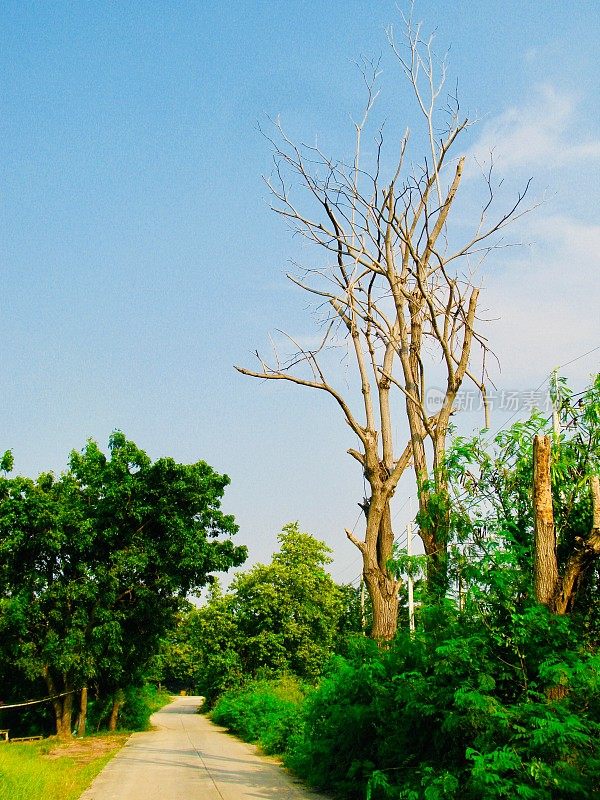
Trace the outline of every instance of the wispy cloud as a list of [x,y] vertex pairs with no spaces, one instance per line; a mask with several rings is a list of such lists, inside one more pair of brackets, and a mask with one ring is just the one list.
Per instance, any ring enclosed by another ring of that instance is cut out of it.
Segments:
[[[489,273],[485,303],[499,320],[491,325],[490,338],[503,367],[504,379],[526,382],[583,353],[600,343],[600,226],[563,215],[530,218],[528,233],[533,241],[527,257],[515,259],[499,273]],[[598,356],[583,361],[576,366],[575,372],[582,378],[598,366]]]
[[504,173],[509,170],[549,168],[553,169],[589,159],[595,160],[600,159],[600,139],[577,140],[574,136],[578,99],[575,95],[559,91],[550,85],[543,85],[536,88],[530,98],[522,105],[510,107],[506,111],[484,123],[481,135],[468,153],[480,163],[489,163],[491,153],[498,173]]

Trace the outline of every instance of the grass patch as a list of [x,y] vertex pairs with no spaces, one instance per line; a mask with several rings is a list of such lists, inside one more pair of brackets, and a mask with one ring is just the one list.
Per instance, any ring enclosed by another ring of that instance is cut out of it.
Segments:
[[123,745],[128,737],[125,733],[112,735],[92,736],[63,743],[53,738],[34,743],[0,744],[0,800],[77,800],[93,779]]

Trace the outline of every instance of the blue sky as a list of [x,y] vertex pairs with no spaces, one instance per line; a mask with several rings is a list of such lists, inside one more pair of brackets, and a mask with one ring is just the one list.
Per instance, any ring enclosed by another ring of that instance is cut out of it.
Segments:
[[[257,128],[276,115],[295,138],[318,139],[330,151],[347,155],[362,94],[354,59],[382,55],[382,90],[376,113],[386,117],[390,140],[417,122],[417,113],[386,44],[385,26],[402,24],[394,3],[363,0],[323,2],[241,0],[237,2],[5,2],[0,5],[0,217],[2,380],[4,406],[0,419],[0,449],[13,448],[19,473],[64,469],[69,449],[81,447],[90,435],[104,445],[112,429],[119,428],[154,457],[168,454],[185,461],[204,459],[233,478],[224,506],[236,515],[253,559],[268,559],[282,524],[293,519],[335,547],[335,575],[350,580],[359,572],[357,555],[341,531],[355,523],[363,481],[345,451],[353,443],[343,422],[326,398],[288,386],[259,384],[234,373],[233,363],[251,364],[252,351],[265,345],[269,331],[284,327],[300,336],[313,333],[305,298],[283,279],[287,263],[297,252],[288,230],[269,210],[269,198],[261,177],[270,170],[270,150]],[[415,16],[436,32],[439,51],[450,49],[450,78],[457,79],[462,107],[481,118],[466,141],[467,154],[482,157],[492,148],[508,192],[533,175],[533,195],[547,199],[517,233],[526,244],[488,269],[484,304],[495,319],[488,334],[504,369],[496,376],[499,389],[535,389],[552,369],[600,345],[600,245],[599,16],[598,2],[446,2],[416,2]],[[600,362],[598,350],[563,370],[580,387]],[[402,526],[408,506],[397,512]],[[399,493],[399,507],[412,489]]]

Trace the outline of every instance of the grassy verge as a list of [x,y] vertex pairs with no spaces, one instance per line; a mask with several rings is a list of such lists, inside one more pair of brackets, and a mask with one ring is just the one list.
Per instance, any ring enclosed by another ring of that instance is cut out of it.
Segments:
[[36,743],[0,744],[0,800],[77,800],[93,779],[123,745],[127,738],[127,733],[87,737],[64,744],[59,744],[55,738]]

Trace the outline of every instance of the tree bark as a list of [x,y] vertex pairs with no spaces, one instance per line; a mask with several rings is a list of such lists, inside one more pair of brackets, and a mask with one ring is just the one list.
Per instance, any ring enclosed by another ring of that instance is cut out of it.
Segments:
[[67,690],[68,692],[62,699],[61,733],[58,735],[62,738],[70,738],[72,735],[72,725],[73,703],[73,691],[68,689]]
[[77,728],[77,736],[84,736],[86,731],[87,703],[88,705],[88,691],[87,687],[83,687],[80,696],[80,707]]
[[73,693],[68,679],[66,675],[63,682],[65,694],[62,694],[58,688],[50,669],[46,666],[43,671],[43,677],[45,681],[50,695],[55,717],[56,735],[62,739],[67,739],[72,736],[71,723],[72,725]]
[[394,540],[390,507],[390,497],[385,495],[377,478],[371,474],[370,478],[372,493],[370,501],[363,506],[367,522],[367,529],[364,542],[356,538],[352,532],[346,530],[347,536],[361,552],[363,559],[363,577],[372,602],[372,621],[371,638],[382,641],[390,641],[395,635],[397,627],[399,581],[395,579],[389,568],[389,562],[393,555]]
[[389,642],[396,634],[399,602],[397,581],[383,574],[379,568],[364,571],[364,576],[372,602],[373,618],[371,636],[375,641]]
[[551,488],[550,467],[551,437],[535,435],[533,445],[533,499],[534,521],[534,588],[537,601],[553,610],[554,600],[558,584],[558,570],[556,552],[556,541]]
[[115,731],[117,727],[119,712],[125,702],[124,692],[121,688],[115,692],[112,709],[109,720],[108,729],[110,731]]

